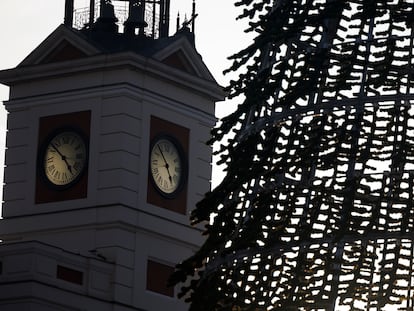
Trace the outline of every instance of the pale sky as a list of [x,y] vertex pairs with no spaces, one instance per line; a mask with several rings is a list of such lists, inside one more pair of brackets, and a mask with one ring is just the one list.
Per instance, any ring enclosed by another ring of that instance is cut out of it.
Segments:
[[[0,70],[15,67],[52,32],[63,22],[65,0],[0,0]],[[230,78],[221,74],[231,63],[226,58],[247,45],[249,41],[248,36],[243,32],[247,23],[235,20],[241,9],[234,6],[235,0],[196,0],[196,11],[198,15],[195,26],[196,47],[208,67],[219,83],[224,86]],[[183,22],[185,15],[190,16],[192,8],[192,0],[171,0],[171,9],[170,32],[175,32],[176,18],[178,11]],[[4,154],[6,119],[6,114],[2,104],[0,107],[0,163],[4,163]],[[217,105],[216,114],[219,118],[229,112],[236,103],[222,102]],[[0,102],[8,99],[8,88],[0,84]],[[75,0],[75,7],[89,7],[89,0]],[[0,164],[0,181],[2,180],[3,172]],[[2,198],[2,187],[0,187],[0,194]],[[216,176],[220,174],[216,169]]]

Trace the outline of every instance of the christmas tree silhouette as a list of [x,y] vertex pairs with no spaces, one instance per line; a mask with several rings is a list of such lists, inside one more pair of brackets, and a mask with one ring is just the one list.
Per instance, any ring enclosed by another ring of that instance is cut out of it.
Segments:
[[192,215],[192,223],[206,223],[206,241],[196,253],[178,266],[171,283],[187,282],[181,291],[191,303],[191,311],[258,310],[398,310],[414,310],[414,96],[413,62],[414,44],[414,2],[406,0],[275,0],[242,0],[236,3],[244,10],[240,17],[251,20],[249,31],[257,33],[252,44],[233,56],[234,64],[228,71],[238,73],[238,78],[228,86],[229,98],[243,96],[244,100],[232,114],[223,119],[213,131],[210,143],[221,142],[219,162],[227,166],[225,179],[198,204]]

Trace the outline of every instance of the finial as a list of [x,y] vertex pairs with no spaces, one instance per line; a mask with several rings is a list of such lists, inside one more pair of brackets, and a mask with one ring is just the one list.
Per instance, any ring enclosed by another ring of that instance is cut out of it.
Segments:
[[195,0],[193,0],[192,7],[192,32],[195,33],[195,25],[196,9],[196,5]]
[[[177,32],[181,30],[179,29],[187,29],[187,31],[191,31],[194,34],[195,26],[195,20],[198,15],[196,12],[196,5],[195,0],[193,0],[192,5],[192,10],[191,17],[192,18],[188,19],[186,13],[185,16],[184,21],[181,26],[180,28],[180,24],[179,17],[178,15],[177,24]],[[189,26],[191,23],[191,30]]]
[[180,27],[180,14],[178,11],[176,22],[176,32],[178,32]]

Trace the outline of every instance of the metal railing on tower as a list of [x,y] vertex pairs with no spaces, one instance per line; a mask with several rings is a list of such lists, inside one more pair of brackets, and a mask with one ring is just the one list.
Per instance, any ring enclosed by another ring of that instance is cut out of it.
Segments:
[[[136,25],[140,30],[135,30],[149,37],[158,38],[167,37],[169,34],[169,22],[170,0],[91,0],[88,7],[74,7],[74,0],[66,0],[65,13],[65,24],[76,29],[88,29],[105,13],[104,8],[109,5],[113,6],[113,11],[116,18],[116,23],[120,31],[128,32],[128,25]],[[134,18],[139,18],[143,21],[131,20]]]

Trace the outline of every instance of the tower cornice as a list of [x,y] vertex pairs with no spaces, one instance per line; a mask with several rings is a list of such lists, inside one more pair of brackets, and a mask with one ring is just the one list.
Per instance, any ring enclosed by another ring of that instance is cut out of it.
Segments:
[[[43,64],[32,66],[24,66],[6,70],[0,71],[0,82],[11,87],[32,82],[70,76],[80,75],[85,73],[104,72],[120,70],[130,70],[134,72],[153,76],[159,79],[165,80],[177,85],[194,90],[203,96],[217,100],[222,100],[225,94],[222,88],[213,80],[209,80],[204,77],[200,77],[192,75],[184,71],[170,67],[157,60],[144,57],[133,52],[121,52],[121,53],[101,55],[78,59],[65,62]],[[135,84],[143,81],[136,80],[138,82],[130,81],[130,83]],[[72,85],[65,85],[66,89],[72,87]]]

